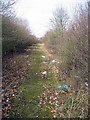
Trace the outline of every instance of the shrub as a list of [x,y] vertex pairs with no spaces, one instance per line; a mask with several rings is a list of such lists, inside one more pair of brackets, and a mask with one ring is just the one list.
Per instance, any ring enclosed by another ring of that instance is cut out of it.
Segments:
[[2,29],[3,27],[2,32],[2,44],[3,50],[2,48],[3,55],[5,55],[11,52],[12,51],[18,51],[26,49],[27,46],[30,45],[37,43],[37,41],[36,37],[32,35],[30,31],[27,27],[27,25],[23,22],[25,21],[19,21],[21,20],[14,18],[16,17],[2,16]]

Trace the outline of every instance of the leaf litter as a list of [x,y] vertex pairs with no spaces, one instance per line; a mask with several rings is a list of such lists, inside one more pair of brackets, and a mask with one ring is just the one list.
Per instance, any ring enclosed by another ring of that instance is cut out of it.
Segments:
[[18,53],[10,55],[11,56],[5,56],[7,57],[3,58],[2,69],[3,69],[2,74],[2,78],[3,76],[2,81],[2,116],[7,118],[9,117],[9,113],[12,108],[14,107],[11,101],[12,101],[13,98],[15,98],[19,91],[18,90],[19,85],[23,82],[24,82],[25,79],[27,75],[26,76],[26,72],[28,68],[29,65],[30,67],[30,59],[28,62],[28,57],[30,57],[32,50],[33,52],[33,47],[32,49],[29,49],[25,52],[27,53],[18,54]]
[[[68,116],[69,108],[67,108],[71,105],[72,98],[75,93],[78,100],[81,92],[83,92],[83,90],[77,92],[75,89],[70,89],[66,90],[65,88],[69,88],[67,84],[64,88],[60,85],[58,84],[59,87],[63,89],[59,89],[58,90],[56,85],[56,87],[52,84],[54,83],[49,83],[42,86],[44,90],[43,94],[39,96],[38,95],[39,101],[39,102],[38,106],[40,110],[41,114],[45,106],[47,106],[52,115],[53,118],[61,117],[62,118],[66,118],[64,117]],[[18,86],[21,82],[25,80],[26,75],[25,74],[29,64],[28,57],[24,57],[24,60],[23,57],[24,56],[18,56],[18,57],[18,61],[17,58],[10,58],[9,60],[8,67],[5,63],[4,65],[3,82],[3,88],[6,89],[3,93],[4,93],[3,102],[3,115],[4,117],[8,117],[10,109],[11,109],[15,106],[11,105],[11,99],[15,97],[18,91]],[[46,70],[44,71],[42,71],[41,74],[46,76],[47,72]],[[13,66],[12,68],[13,65],[15,70],[12,70]],[[38,75],[37,71],[35,74]],[[76,105],[76,103],[77,101],[74,100]],[[41,58],[47,58],[45,57],[47,56],[43,57]],[[55,61],[51,62],[54,63],[55,63]],[[72,108],[69,109],[73,110]],[[18,65],[18,67],[15,66]],[[39,117],[39,116],[40,115],[36,116]],[[23,61],[21,62],[22,59]],[[25,63],[27,64],[23,64],[24,63]],[[62,80],[63,82],[63,77]],[[67,102],[68,99],[68,104]],[[21,67],[20,65],[21,63]],[[11,65],[11,69],[10,67]],[[70,105],[68,105],[69,103]],[[77,109],[76,107],[75,109]],[[20,57],[20,60],[19,58]],[[27,60],[27,63],[26,62]],[[18,63],[20,64],[17,64]],[[51,71],[51,68],[50,69]],[[58,75],[58,72],[57,73]]]

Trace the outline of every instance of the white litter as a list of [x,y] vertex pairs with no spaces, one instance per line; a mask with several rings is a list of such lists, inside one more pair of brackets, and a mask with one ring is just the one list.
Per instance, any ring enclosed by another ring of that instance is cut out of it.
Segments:
[[7,98],[6,102],[9,102],[9,98]]
[[14,97],[16,95],[13,94],[12,96]]
[[57,61],[53,60],[50,62],[54,63]]
[[41,73],[44,75],[47,74],[47,71],[45,71]]
[[42,55],[42,58],[44,58],[46,57]]
[[29,56],[30,55],[26,55],[25,58],[28,58]]
[[6,101],[7,102],[9,102],[8,98]]
[[51,62],[47,61],[43,61],[43,64],[49,64]]
[[89,83],[85,82],[85,85],[88,86],[88,84]]

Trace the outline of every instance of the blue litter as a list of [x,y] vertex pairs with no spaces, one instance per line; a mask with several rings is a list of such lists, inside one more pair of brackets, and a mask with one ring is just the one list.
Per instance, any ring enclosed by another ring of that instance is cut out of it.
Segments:
[[62,88],[62,86],[57,86],[57,88]]
[[68,89],[70,87],[66,85],[62,86],[66,89]]
[[49,64],[51,62],[47,61],[43,61],[44,64]]
[[61,86],[57,86],[57,88],[62,88],[67,89],[71,88],[67,85],[63,85]]

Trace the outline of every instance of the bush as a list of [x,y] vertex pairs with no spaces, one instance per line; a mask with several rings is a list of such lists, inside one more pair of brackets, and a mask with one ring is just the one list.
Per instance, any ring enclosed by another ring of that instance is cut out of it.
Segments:
[[15,52],[16,51],[22,51],[27,48],[28,45],[32,45],[36,43],[37,43],[37,41],[36,37],[32,35],[30,31],[28,30],[27,26],[24,21],[19,21],[21,20],[14,18],[16,17],[11,17],[7,16],[3,15],[5,16],[2,16],[2,29],[3,27],[2,32],[2,45],[3,49],[2,50],[3,56],[11,52],[11,51]]
[[[61,62],[62,59],[62,64],[60,64],[60,71],[62,68],[62,72],[66,68],[70,76],[76,76],[80,77],[83,81],[87,81],[88,77],[88,30],[87,15],[88,11],[87,6],[81,7],[83,6],[79,6],[78,11],[79,12],[75,13],[75,17],[73,21],[74,22],[69,23],[68,29],[64,29],[61,34],[61,31],[58,31],[59,34],[57,36],[56,32],[57,33],[56,29],[54,29],[51,31],[47,32],[47,33],[44,38],[44,42],[47,47],[50,50],[48,51],[53,51],[53,53],[57,55]],[[59,27],[60,26],[56,26],[55,28]]]

